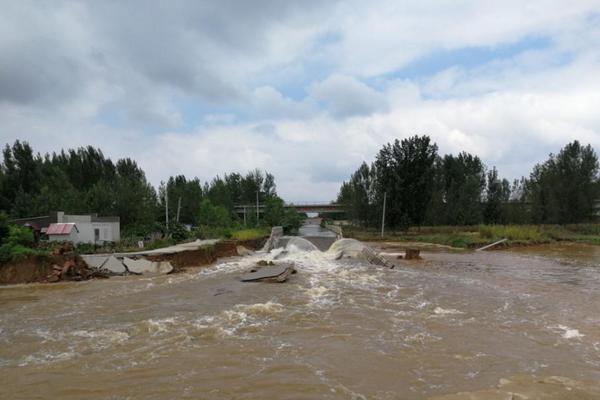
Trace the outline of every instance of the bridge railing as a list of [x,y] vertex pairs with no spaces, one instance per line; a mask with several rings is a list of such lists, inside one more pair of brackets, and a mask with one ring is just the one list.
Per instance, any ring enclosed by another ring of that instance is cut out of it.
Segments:
[[[296,202],[292,203],[285,203],[283,207],[321,207],[325,206],[325,207],[329,206],[334,207],[342,207],[342,205],[337,203],[327,202]],[[256,204],[238,204],[233,206],[236,208],[256,208]],[[260,203],[259,208],[264,207],[264,203]]]

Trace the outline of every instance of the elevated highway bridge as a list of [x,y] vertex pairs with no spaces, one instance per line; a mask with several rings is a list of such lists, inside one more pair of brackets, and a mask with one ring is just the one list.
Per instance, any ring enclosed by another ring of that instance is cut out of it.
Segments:
[[[305,202],[307,203],[285,204],[283,208],[294,208],[300,213],[341,213],[345,212],[344,208],[341,204],[324,202]],[[235,210],[238,214],[251,213],[256,213],[256,204],[247,204],[245,205],[236,205]],[[260,213],[264,212],[264,204],[259,204],[258,211]]]

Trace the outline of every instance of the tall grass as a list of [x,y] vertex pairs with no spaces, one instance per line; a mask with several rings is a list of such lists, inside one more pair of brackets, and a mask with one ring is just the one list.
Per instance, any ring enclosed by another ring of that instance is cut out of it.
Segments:
[[270,229],[266,227],[259,227],[259,228],[240,230],[231,232],[231,238],[238,240],[249,240],[262,238],[270,235]]
[[512,241],[534,241],[539,242],[547,240],[549,238],[542,233],[538,227],[529,225],[479,225],[479,233],[482,238],[493,239],[501,239],[506,238]]

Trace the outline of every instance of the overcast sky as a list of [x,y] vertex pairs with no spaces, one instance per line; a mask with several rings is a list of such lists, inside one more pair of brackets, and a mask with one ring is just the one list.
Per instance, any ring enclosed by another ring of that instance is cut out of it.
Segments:
[[207,180],[220,173],[262,168],[275,174],[279,194],[287,201],[331,200],[341,184],[363,161],[371,162],[382,144],[400,138],[427,133],[438,143],[441,154],[468,151],[479,155],[488,167],[496,165],[502,175],[511,178],[529,174],[531,167],[575,138],[600,150],[600,1],[479,0],[393,1],[145,1],[0,1],[0,137],[3,143],[19,139],[29,141],[36,151],[45,152],[92,144],[112,158],[128,156],[136,159],[154,185],[176,173]]

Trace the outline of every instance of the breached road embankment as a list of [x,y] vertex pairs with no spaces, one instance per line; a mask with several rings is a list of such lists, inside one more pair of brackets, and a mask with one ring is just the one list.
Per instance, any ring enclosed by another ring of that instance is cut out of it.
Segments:
[[238,252],[238,248],[255,249],[262,244],[262,240],[234,241],[215,241],[207,241],[187,243],[162,249],[127,253],[77,255],[71,250],[48,256],[29,256],[0,266],[0,285],[32,283],[51,283],[63,281],[78,281],[122,275],[134,275],[179,273],[190,267],[196,267],[209,265],[221,258],[242,255]]

